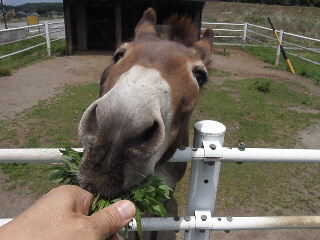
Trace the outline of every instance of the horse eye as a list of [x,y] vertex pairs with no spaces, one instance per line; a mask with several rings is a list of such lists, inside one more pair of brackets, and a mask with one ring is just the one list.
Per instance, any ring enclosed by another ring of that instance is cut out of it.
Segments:
[[117,50],[113,56],[113,59],[114,63],[117,63],[120,59],[124,57],[126,50],[127,49],[121,49]]
[[200,87],[202,87],[208,80],[208,75],[206,71],[201,67],[197,66],[198,67],[194,67],[193,71],[192,69],[193,74],[197,81]]

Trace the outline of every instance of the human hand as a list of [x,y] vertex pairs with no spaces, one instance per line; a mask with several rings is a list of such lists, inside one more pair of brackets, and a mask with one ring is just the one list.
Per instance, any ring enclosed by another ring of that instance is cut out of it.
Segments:
[[19,216],[11,222],[0,228],[0,240],[12,239],[17,240],[70,240],[104,240],[120,230],[123,227],[135,216],[135,207],[132,202],[124,200],[116,203],[89,216],[88,215],[93,198],[92,194],[76,186],[65,185],[55,188],[41,198],[33,205]]

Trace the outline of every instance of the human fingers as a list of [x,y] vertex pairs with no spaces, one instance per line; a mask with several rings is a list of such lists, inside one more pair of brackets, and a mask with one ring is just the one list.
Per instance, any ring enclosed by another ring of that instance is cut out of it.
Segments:
[[123,227],[127,225],[131,219],[135,216],[136,209],[133,203],[127,200],[123,200],[115,203],[106,208],[103,209],[95,213],[90,217],[91,219],[94,223],[97,228],[97,229],[104,237],[108,237],[117,232]]
[[59,209],[64,211],[75,212],[87,215],[93,199],[93,195],[87,191],[77,186],[71,185],[64,185],[53,189],[45,195],[39,200],[37,204],[44,204],[48,206],[52,209]]

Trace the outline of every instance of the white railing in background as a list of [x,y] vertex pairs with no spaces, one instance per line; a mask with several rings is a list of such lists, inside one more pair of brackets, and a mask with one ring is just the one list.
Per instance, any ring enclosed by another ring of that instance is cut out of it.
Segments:
[[[271,28],[249,23],[233,23],[211,22],[202,22],[202,28],[211,28],[215,33],[216,40],[215,45],[234,46],[260,46],[276,48],[275,55],[275,65],[279,65],[280,55],[280,47],[278,43],[275,39]],[[65,37],[65,32],[64,21],[48,22],[41,24],[33,25],[15,28],[0,30],[0,46],[42,36],[44,37],[44,41],[26,48],[0,56],[0,60],[8,57],[22,53],[41,46],[46,45],[48,56],[51,56],[51,42],[66,38]],[[282,41],[284,48],[288,50],[288,54],[296,57],[302,60],[316,65],[320,65],[319,57],[315,60],[300,54],[303,53],[312,53],[320,56],[320,39],[305,36],[291,33],[281,30],[276,30]],[[7,34],[16,31],[22,31],[24,37],[5,42],[1,41],[1,34]]]
[[[51,42],[57,41],[65,38],[65,30],[64,21],[49,22],[47,21],[42,24],[30,25],[21,27],[5,29],[0,30],[0,49],[2,45],[3,46],[23,41],[40,37],[43,37],[43,41],[41,42],[19,50],[5,54],[0,56],[0,60],[25,52],[38,47],[46,45],[47,51],[48,56],[51,56]],[[8,34],[8,37],[4,36]]]
[[[226,129],[224,125],[215,121],[200,121],[195,124],[194,144],[193,148],[178,149],[170,161],[173,162],[184,162],[192,160],[192,169],[191,173],[187,216],[181,217],[153,218],[142,218],[142,225],[143,231],[185,231],[185,239],[190,240],[210,240],[210,231],[262,230],[281,229],[320,229],[320,216],[285,216],[251,217],[220,217],[215,215],[215,206],[217,191],[219,183],[220,172],[223,162],[271,162],[275,163],[282,162],[298,163],[296,162],[311,163],[320,163],[320,150],[304,149],[276,149],[248,148],[242,144],[235,148],[223,147],[225,133]],[[58,149],[0,149],[0,163],[58,163],[63,159]],[[137,223],[134,219],[129,225],[129,229],[134,231],[137,230]],[[0,219],[0,226],[12,220],[7,218],[5,219]],[[79,152],[83,149],[75,149]]]
[[[276,48],[275,55],[275,65],[279,65],[280,55],[280,48],[279,44],[274,37],[272,29],[267,27],[249,23],[226,23],[206,22],[202,22],[202,29],[211,28],[215,33],[216,40],[215,45],[230,46],[260,46]],[[294,56],[302,60],[316,65],[320,65],[320,61],[301,55],[301,53],[311,53],[316,55],[318,60],[320,57],[320,39],[305,36],[297,34],[290,33],[283,30],[276,30],[285,49],[288,49],[287,54]]]

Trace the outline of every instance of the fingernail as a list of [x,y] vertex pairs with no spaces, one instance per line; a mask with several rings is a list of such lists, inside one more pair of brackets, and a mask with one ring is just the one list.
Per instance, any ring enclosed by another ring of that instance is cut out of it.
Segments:
[[117,206],[116,206],[123,220],[131,220],[135,215],[135,206],[132,202],[125,200],[123,200],[116,203]]

